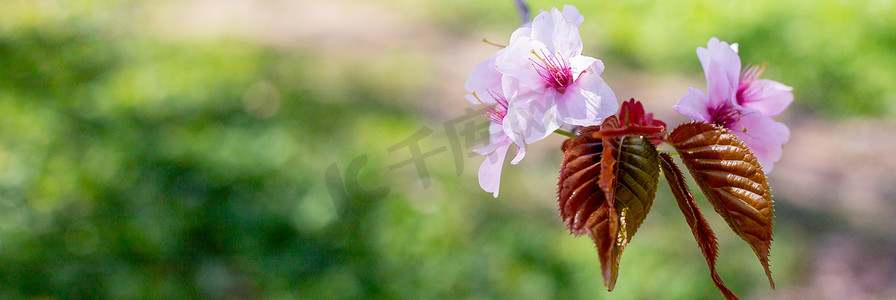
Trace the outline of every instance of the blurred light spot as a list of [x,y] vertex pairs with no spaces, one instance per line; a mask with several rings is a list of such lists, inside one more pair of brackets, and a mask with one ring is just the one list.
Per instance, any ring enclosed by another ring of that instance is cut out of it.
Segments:
[[78,188],[76,174],[70,171],[75,169],[73,162],[63,157],[56,156],[48,159],[44,166],[43,172],[30,193],[26,196],[26,200],[32,209],[38,212],[45,213],[51,212],[65,203],[70,201]]
[[280,106],[281,100],[279,92],[275,86],[265,81],[261,81],[252,85],[246,92],[243,99],[244,110],[249,114],[260,119],[266,119],[276,114]]
[[328,193],[319,188],[312,188],[310,192],[298,202],[298,209],[295,215],[296,219],[294,221],[298,226],[300,230],[307,231],[317,231],[336,220],[337,216],[335,204]]

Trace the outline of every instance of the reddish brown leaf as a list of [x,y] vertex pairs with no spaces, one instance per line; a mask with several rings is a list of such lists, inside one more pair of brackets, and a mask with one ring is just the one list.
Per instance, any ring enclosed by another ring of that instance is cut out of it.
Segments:
[[611,291],[616,273],[612,267],[617,260],[618,254],[616,250],[616,236],[619,230],[618,225],[618,215],[598,183],[600,178],[601,168],[601,161],[604,150],[599,126],[581,128],[578,136],[563,143],[564,159],[561,165],[558,187],[558,203],[561,216],[572,233],[578,235],[586,233],[591,237],[597,248],[605,284]]
[[718,245],[713,232],[697,206],[688,188],[682,173],[674,163],[672,157],[665,153],[661,153],[661,166],[665,177],[670,186],[672,192],[676,199],[677,203],[685,218],[708,264],[712,279],[717,288],[722,292],[727,300],[738,299],[725,285],[721,278],[717,273],[715,263],[718,256]]
[[658,153],[649,139],[641,136],[626,136],[615,138],[604,137],[605,152],[619,152],[616,156],[616,166],[613,175],[615,179],[614,200],[614,206],[621,218],[625,217],[624,228],[626,237],[630,240],[646,217],[652,205],[659,177],[659,160]]
[[[588,127],[583,129],[578,137],[564,142],[564,160],[561,167],[558,195],[558,202],[561,216],[569,229],[576,235],[588,232],[597,247],[605,285],[612,291],[617,277],[620,254],[644,220],[652,204],[658,181],[659,164],[657,152],[649,140],[640,136],[605,136],[599,127]],[[616,119],[611,116],[603,126],[615,125]]]
[[[617,161],[620,154],[615,145],[607,143],[607,142],[618,138],[614,136],[607,136],[601,135],[604,148],[605,148],[600,161],[600,177],[598,183],[601,189],[604,191],[608,205],[613,206],[615,190],[616,175],[615,174]],[[619,126],[617,118],[615,116],[611,116],[606,119],[601,127],[602,129],[613,128],[618,128]]]
[[616,238],[619,232],[619,218],[614,207],[610,206],[605,201],[592,215],[588,222],[587,228],[590,236],[597,247],[602,270],[602,275],[605,287],[611,292],[614,288],[618,273],[619,260],[622,249],[625,245],[620,246]]
[[706,123],[693,122],[680,125],[670,134],[668,140],[678,151],[684,163],[713,207],[725,220],[733,230],[752,247],[764,268],[770,284],[774,290],[774,285],[769,266],[768,258],[773,231],[773,201],[765,175],[758,161],[746,145],[727,129]]
[[628,101],[622,103],[619,115],[620,123],[627,125],[635,125],[647,127],[652,127],[665,128],[666,124],[659,120],[653,120],[653,113],[646,113],[641,103],[633,98]]
[[558,203],[561,216],[569,230],[576,235],[588,233],[585,224],[598,207],[606,202],[604,195],[597,183],[600,172],[600,162],[603,149],[598,126],[581,128],[579,137],[566,140],[563,147],[564,153],[564,159],[561,165],[558,189]]
[[633,99],[622,103],[618,117],[612,116],[617,119],[610,122],[609,119],[603,123],[602,134],[605,136],[621,136],[625,135],[638,136],[644,136],[650,138],[652,142],[656,145],[662,142],[662,138],[665,133],[665,123],[659,120],[653,120],[653,113],[646,113],[641,103]]

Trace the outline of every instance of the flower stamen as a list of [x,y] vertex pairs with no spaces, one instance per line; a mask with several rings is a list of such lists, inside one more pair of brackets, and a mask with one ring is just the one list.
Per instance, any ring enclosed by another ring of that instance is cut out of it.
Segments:
[[489,90],[488,92],[493,99],[498,103],[489,105],[482,101],[476,94],[474,91],[472,94],[487,111],[482,114],[492,122],[501,125],[503,124],[503,120],[507,113],[509,103],[504,96],[496,92]]
[[553,54],[545,51],[547,49],[541,49],[540,54],[533,50],[529,51],[539,60],[537,61],[530,58],[533,66],[540,77],[544,79],[547,84],[547,87],[551,87],[558,91],[561,94],[565,92],[567,86],[573,83],[574,80],[572,71],[570,66],[560,55],[560,53]]
[[489,41],[485,38],[483,38],[482,42],[489,45],[497,47],[502,49],[506,47],[506,45],[503,45],[499,44]]
[[741,72],[741,76],[740,81],[743,85],[748,85],[753,83],[762,74],[768,64],[764,62],[762,66],[748,64]]
[[710,110],[711,121],[712,123],[729,129],[740,120],[741,116],[741,112],[733,107],[729,104],[726,104]]
[[745,66],[741,72],[737,91],[736,95],[736,99],[738,104],[743,105],[745,97],[744,92],[756,81],[757,81],[765,69],[768,63],[763,63],[762,66],[753,65],[749,65]]

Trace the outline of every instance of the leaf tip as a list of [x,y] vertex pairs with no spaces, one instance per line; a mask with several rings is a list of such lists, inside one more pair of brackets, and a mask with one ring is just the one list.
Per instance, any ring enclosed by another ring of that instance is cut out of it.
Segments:
[[603,269],[603,275],[604,285],[607,289],[608,292],[612,292],[615,287],[616,279],[612,274],[611,270],[607,269]]
[[770,269],[769,261],[768,256],[765,256],[764,259],[761,259],[761,264],[763,265],[764,269],[769,281],[770,286],[772,290],[775,290],[775,285]]

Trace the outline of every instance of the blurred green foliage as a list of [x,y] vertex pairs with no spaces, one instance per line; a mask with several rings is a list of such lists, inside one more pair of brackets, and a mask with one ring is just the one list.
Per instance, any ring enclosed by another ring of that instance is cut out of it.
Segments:
[[[426,160],[433,185],[424,189],[414,167],[390,168],[406,154],[387,150],[425,126],[436,131],[421,142],[423,150],[447,146],[444,130],[418,114],[426,88],[435,81],[433,57],[415,53],[397,53],[372,60],[332,57],[328,51],[275,47],[239,39],[185,40],[158,38],[125,8],[147,4],[116,1],[33,2],[15,1],[0,5],[0,203],[0,298],[442,298],[549,298],[688,299],[717,297],[702,257],[663,185],[654,209],[624,254],[617,289],[609,294],[602,288],[596,254],[588,238],[573,238],[565,231],[552,206],[558,152],[506,170],[501,198],[495,199],[477,188],[473,158],[459,177],[448,151]],[[712,36],[741,43],[745,61],[769,61],[768,77],[795,85],[799,108],[812,112],[891,115],[894,111],[894,18],[893,2],[881,1],[865,6],[836,1],[758,2],[743,3],[634,1],[597,2],[573,1],[587,18],[583,30],[590,50],[602,53],[606,64],[622,64],[649,72],[700,74],[694,50]],[[511,2],[460,0],[422,3],[432,25],[461,36],[481,36],[474,31],[499,28],[509,34],[517,20]],[[721,241],[720,273],[732,289],[744,296],[767,289],[762,271],[748,247],[729,232],[719,217],[711,221]],[[780,287],[798,278],[804,232],[779,225],[773,250],[773,269]],[[561,4],[532,0],[533,11]],[[386,5],[400,7],[406,1],[395,1]]]

